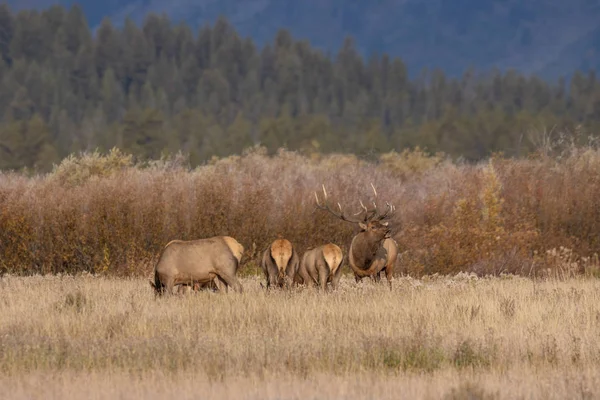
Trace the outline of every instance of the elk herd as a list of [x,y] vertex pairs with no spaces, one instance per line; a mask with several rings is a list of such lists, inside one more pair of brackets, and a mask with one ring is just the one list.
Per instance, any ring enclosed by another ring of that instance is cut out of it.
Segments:
[[[295,285],[305,285],[319,287],[325,291],[329,283],[332,289],[337,288],[342,272],[342,265],[345,260],[352,271],[357,282],[368,276],[379,282],[384,271],[391,290],[394,269],[398,251],[397,243],[392,239],[388,218],[395,212],[395,207],[386,201],[386,210],[382,212],[377,208],[377,202],[373,200],[373,208],[368,208],[360,201],[361,210],[353,214],[347,214],[338,202],[337,209],[330,207],[326,189],[323,185],[323,202],[315,191],[316,208],[326,211],[340,219],[357,225],[360,231],[353,237],[346,258],[339,246],[333,243],[328,243],[309,249],[300,257],[294,245],[287,239],[280,237],[275,240],[263,251],[260,265],[266,279],[266,290],[272,287],[289,288]],[[157,295],[168,293],[197,290],[205,288],[226,292],[230,286],[235,292],[242,292],[242,286],[236,275],[244,252],[244,247],[234,238],[227,236],[217,236],[209,238],[187,241],[173,240],[165,246],[154,269],[154,281],[150,282]],[[376,200],[378,195],[375,187],[371,184]]]

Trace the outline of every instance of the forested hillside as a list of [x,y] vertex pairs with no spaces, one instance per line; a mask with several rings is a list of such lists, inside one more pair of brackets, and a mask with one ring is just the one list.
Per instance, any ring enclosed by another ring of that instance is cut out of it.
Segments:
[[272,151],[281,146],[308,152],[352,152],[362,156],[417,146],[475,160],[496,151],[518,155],[540,144],[542,131],[577,132],[581,138],[600,127],[600,84],[593,73],[577,72],[569,83],[548,81],[511,72],[477,76],[467,70],[460,79],[451,79],[439,70],[409,80],[404,60],[385,55],[362,59],[350,39],[335,54],[327,55],[281,30],[267,46],[257,46],[252,40],[241,37],[224,18],[196,32],[184,24],[173,25],[165,17],[149,15],[141,27],[129,20],[118,30],[106,19],[93,36],[81,9],[56,6],[42,11],[22,11],[14,14],[4,4],[0,8],[0,169],[35,167],[44,170],[70,153],[98,148],[106,150],[115,146],[146,159],[180,151],[189,154],[193,166],[213,157],[233,154],[260,142]]
[[[286,28],[296,37],[307,39],[312,45],[324,50],[337,51],[346,36],[352,36],[360,53],[367,56],[376,51],[402,57],[407,65],[411,77],[424,68],[440,68],[453,76],[459,76],[466,68],[474,67],[480,70],[515,68],[524,73],[535,73],[554,79],[562,75],[569,75],[576,69],[600,69],[600,3],[596,0],[439,0],[231,0],[77,0],[94,28],[98,26],[103,17],[110,17],[119,27],[128,16],[140,24],[150,12],[165,13],[175,21],[185,21],[195,29],[207,23],[213,24],[219,16],[225,16],[243,36],[249,36],[261,46],[272,40],[278,29]],[[72,5],[75,0],[6,0],[14,9],[41,8],[53,4]]]

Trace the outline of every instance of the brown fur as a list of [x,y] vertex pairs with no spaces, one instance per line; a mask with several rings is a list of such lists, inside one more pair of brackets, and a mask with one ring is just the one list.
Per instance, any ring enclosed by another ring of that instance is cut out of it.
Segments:
[[389,229],[387,226],[377,222],[370,222],[366,224],[361,224],[361,231],[353,237],[350,247],[349,254],[349,263],[355,275],[361,277],[369,276],[379,273],[385,266],[386,255],[382,253],[384,240],[389,236]]
[[325,290],[329,282],[333,289],[337,288],[342,270],[341,266],[343,259],[343,254],[340,247],[332,243],[329,243],[306,251],[303,256],[295,280],[299,284],[307,284],[320,285],[321,289]]
[[261,262],[261,267],[266,277],[267,289],[274,285],[279,287],[290,286],[298,269],[299,262],[299,258],[295,249],[291,242],[286,239],[279,238],[272,242],[264,252]]
[[[234,239],[226,236],[217,236],[215,237],[188,241],[174,240],[168,243],[163,250],[155,268],[155,280],[151,283],[157,294],[173,294],[173,288],[178,285],[196,285],[205,286],[214,283],[217,287],[221,284],[225,292],[230,285],[236,292],[242,292],[242,287],[236,275],[243,250],[243,246]],[[219,283],[214,282],[217,279]]]
[[[372,279],[377,282],[380,282],[382,273],[385,272],[389,282],[392,279],[399,251],[397,242],[392,238],[386,238],[383,243],[383,248],[385,252],[386,262],[384,268],[377,273],[371,276]],[[360,278],[355,275],[355,279],[358,281],[363,278]]]
[[[199,284],[201,283],[196,282],[192,284],[184,284],[178,285],[178,293],[189,293],[193,291],[199,291],[202,289],[207,289],[215,291],[222,291],[226,288],[216,276],[213,280],[207,283]],[[234,256],[238,260],[238,264],[240,263],[243,255],[244,249],[242,245],[234,239],[227,236],[223,236],[223,240],[224,240]]]

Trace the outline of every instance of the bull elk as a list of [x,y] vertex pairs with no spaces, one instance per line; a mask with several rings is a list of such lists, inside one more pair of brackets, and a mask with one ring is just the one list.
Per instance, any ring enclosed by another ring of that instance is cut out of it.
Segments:
[[295,249],[290,241],[280,237],[271,243],[263,253],[261,264],[262,269],[266,279],[267,289],[273,286],[284,287],[282,286],[290,287],[298,269],[299,262],[299,258]]
[[[391,290],[394,269],[398,250],[397,244],[391,237],[389,222],[383,220],[392,216],[395,212],[394,206],[386,201],[386,209],[383,213],[378,210],[377,203],[377,192],[371,183],[375,197],[373,208],[369,209],[360,201],[362,210],[350,216],[345,213],[339,202],[337,211],[331,208],[327,203],[328,197],[324,184],[323,187],[324,201],[322,205],[315,191],[316,204],[319,209],[325,210],[344,221],[358,224],[360,232],[353,237],[348,253],[348,263],[358,281],[367,276],[377,279],[381,271],[385,270],[387,281]],[[363,218],[354,218],[362,214]]]
[[336,289],[341,276],[343,256],[341,248],[332,242],[307,251],[303,255],[295,281],[297,284],[309,284],[320,285],[322,290],[326,290],[327,283],[331,283],[332,289]]
[[235,292],[243,292],[242,286],[236,276],[244,249],[242,245],[233,238],[228,236],[217,236],[209,238],[188,241],[174,240],[168,243],[163,250],[155,267],[154,282],[150,281],[151,286],[155,289],[157,295],[172,294],[174,286],[183,285],[210,285],[215,279],[219,281],[220,285],[215,283],[217,287],[221,285],[225,291],[231,286]]

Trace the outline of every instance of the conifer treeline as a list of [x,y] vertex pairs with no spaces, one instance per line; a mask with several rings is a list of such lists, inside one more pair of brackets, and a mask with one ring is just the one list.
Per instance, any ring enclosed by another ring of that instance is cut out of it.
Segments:
[[438,69],[410,80],[403,60],[385,55],[362,58],[349,38],[335,55],[327,55],[281,30],[271,43],[259,49],[252,40],[240,37],[224,17],[196,32],[184,24],[174,24],[165,16],[150,14],[140,27],[128,19],[122,28],[116,28],[106,19],[93,34],[80,8],[55,6],[42,11],[13,12],[5,5],[0,5],[0,170],[34,166],[45,169],[70,153],[98,148],[105,150],[116,146],[142,157],[158,158],[162,154],[184,151],[195,165],[211,157],[238,153],[257,142],[272,150],[281,147],[310,151],[344,151],[363,155],[415,146],[476,160],[498,150],[513,155],[539,144],[526,132],[548,128],[595,131],[600,125],[600,84],[593,73],[576,72],[570,82],[546,82],[537,77],[527,77],[513,71],[478,76],[469,70],[459,79],[451,79]]

